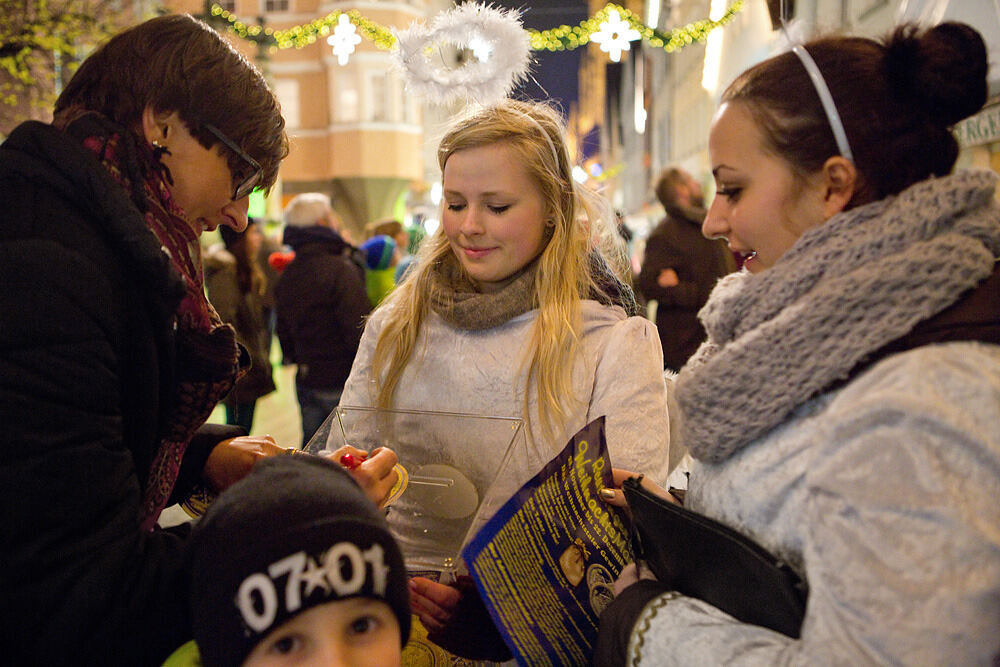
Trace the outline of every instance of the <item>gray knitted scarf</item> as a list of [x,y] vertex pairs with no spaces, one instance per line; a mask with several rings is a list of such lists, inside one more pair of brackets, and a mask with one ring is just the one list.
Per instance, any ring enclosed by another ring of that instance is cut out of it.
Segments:
[[[451,325],[461,329],[477,331],[493,328],[537,307],[535,296],[535,281],[539,268],[537,258],[505,281],[501,289],[490,293],[478,292],[453,255],[449,253],[435,265],[431,275],[430,307]],[[640,311],[631,288],[615,276],[614,272],[600,253],[594,251],[589,256],[589,270],[595,285],[588,297],[606,305],[622,307],[628,316],[638,315]]]
[[990,275],[1000,250],[1000,211],[993,199],[997,178],[992,172],[968,171],[919,183],[899,194],[835,216],[821,226],[807,231],[772,268],[758,274],[736,273],[721,280],[699,315],[709,336],[677,376],[677,397],[681,410],[681,437],[694,457],[707,462],[720,462],[782,422],[794,409],[846,374],[867,354],[908,333],[913,326],[950,306],[966,291]]
[[430,294],[430,307],[444,319],[457,328],[476,331],[494,328],[533,308],[535,276],[537,272],[537,260],[530,263],[523,269],[509,278],[499,291],[488,293],[479,293],[461,268],[457,259],[449,252],[431,271],[432,287]]

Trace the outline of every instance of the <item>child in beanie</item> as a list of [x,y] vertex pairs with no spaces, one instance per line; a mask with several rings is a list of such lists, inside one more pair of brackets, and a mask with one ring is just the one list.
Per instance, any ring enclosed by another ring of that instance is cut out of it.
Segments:
[[364,252],[366,260],[366,287],[368,295],[373,307],[378,305],[395,286],[395,267],[399,259],[396,242],[392,237],[385,235],[376,235],[364,242],[359,248]]
[[333,461],[313,456],[288,456],[261,460],[247,477],[221,494],[194,528],[192,541],[193,571],[191,597],[195,637],[204,667],[228,667],[266,665],[286,661],[310,665],[397,666],[410,629],[410,609],[403,559],[381,513],[343,469]]

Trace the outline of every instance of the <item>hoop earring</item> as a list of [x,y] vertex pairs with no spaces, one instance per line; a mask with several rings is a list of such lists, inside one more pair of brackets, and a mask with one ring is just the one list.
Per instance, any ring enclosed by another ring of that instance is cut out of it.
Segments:
[[153,151],[153,155],[156,160],[160,161],[163,155],[172,155],[168,148],[160,144],[157,140],[152,140]]

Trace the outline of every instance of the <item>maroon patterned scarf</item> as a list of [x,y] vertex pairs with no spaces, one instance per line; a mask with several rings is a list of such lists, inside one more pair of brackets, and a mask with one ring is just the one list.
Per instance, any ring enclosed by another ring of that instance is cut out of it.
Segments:
[[175,314],[176,360],[174,394],[160,431],[161,440],[147,477],[140,514],[142,529],[152,530],[174,487],[185,450],[195,432],[207,419],[220,399],[228,393],[234,384],[239,368],[239,352],[232,327],[223,323],[205,296],[201,252],[198,238],[181,209],[173,200],[168,189],[170,174],[155,157],[144,141],[138,141],[126,130],[109,130],[107,120],[91,124],[98,131],[94,134],[87,133],[82,145],[95,154],[115,180],[125,189],[144,216],[147,227],[155,234],[172,265],[185,282],[185,293]]

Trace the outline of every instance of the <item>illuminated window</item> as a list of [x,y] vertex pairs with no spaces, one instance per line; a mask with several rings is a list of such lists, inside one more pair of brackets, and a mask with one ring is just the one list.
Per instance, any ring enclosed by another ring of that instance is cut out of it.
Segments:
[[301,127],[300,102],[300,90],[299,81],[292,79],[276,79],[273,84],[273,88],[275,95],[279,101],[283,118],[284,118],[288,129],[295,129]]
[[265,13],[280,12],[287,12],[290,8],[290,0],[263,0],[263,10]]

